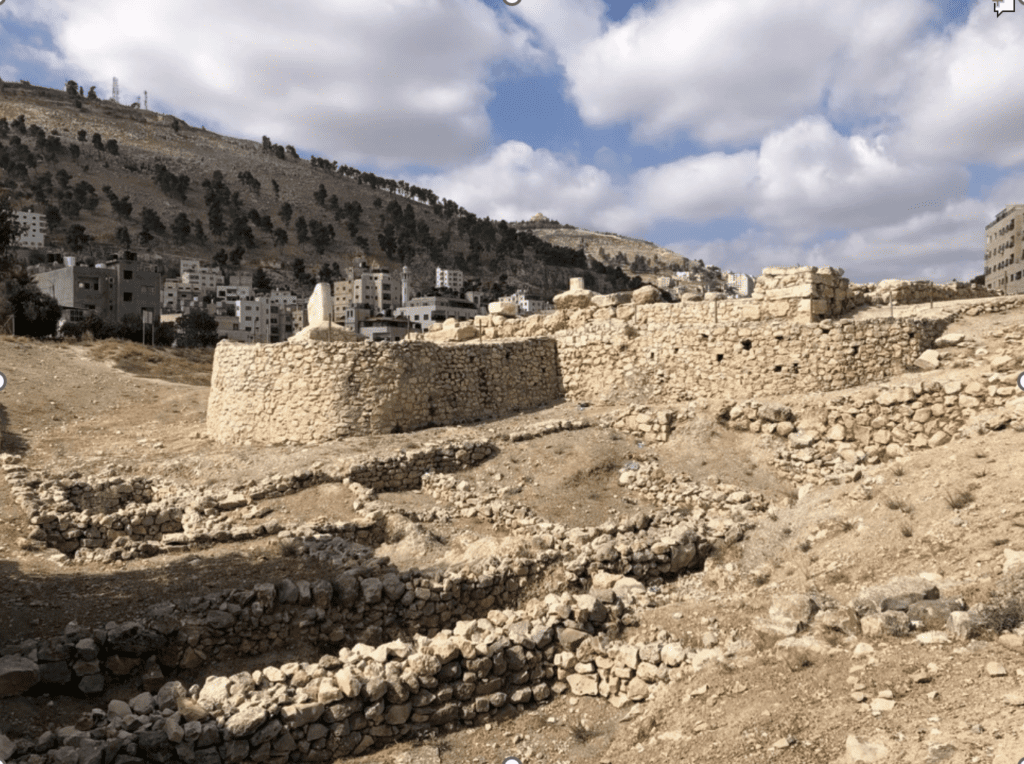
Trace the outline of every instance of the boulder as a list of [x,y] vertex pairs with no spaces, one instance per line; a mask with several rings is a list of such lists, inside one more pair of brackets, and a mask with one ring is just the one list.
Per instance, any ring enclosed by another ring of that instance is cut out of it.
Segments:
[[507,317],[516,317],[518,314],[518,307],[516,303],[508,301],[496,301],[488,304],[488,314],[493,315],[499,315]]
[[657,303],[662,301],[661,293],[659,289],[652,285],[644,285],[633,291],[631,299],[634,304],[650,304]]
[[38,665],[27,658],[17,655],[11,655],[0,658],[0,697],[5,697],[19,695],[27,691],[39,681],[40,673]]
[[563,310],[575,310],[590,307],[592,303],[592,299],[595,293],[590,290],[584,289],[579,290],[572,290],[553,296],[553,303],[556,309]]
[[939,368],[940,364],[939,356],[937,350],[930,349],[923,352],[917,359],[914,364],[919,369],[926,371],[931,371]]

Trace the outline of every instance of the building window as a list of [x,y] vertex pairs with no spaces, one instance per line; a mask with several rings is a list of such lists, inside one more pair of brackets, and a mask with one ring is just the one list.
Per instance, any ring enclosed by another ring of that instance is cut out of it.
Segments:
[[127,303],[132,301],[132,293],[130,292],[124,292],[123,295],[123,301]]
[[124,270],[124,279],[127,280],[131,280],[133,277],[133,271],[131,270]]

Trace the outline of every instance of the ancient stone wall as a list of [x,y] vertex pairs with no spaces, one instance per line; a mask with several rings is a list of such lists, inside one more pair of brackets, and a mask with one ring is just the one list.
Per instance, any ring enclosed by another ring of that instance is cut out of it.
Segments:
[[851,285],[850,289],[855,304],[885,305],[891,302],[901,305],[992,297],[998,293],[976,284],[954,282],[939,284],[928,281],[909,281],[892,279],[872,284]]
[[671,321],[672,305],[649,305],[644,324],[615,320],[591,322],[585,331],[557,335],[560,365],[567,398],[598,403],[655,403],[721,395],[781,394],[833,390],[879,380],[905,370],[942,331],[942,322],[920,320],[823,322],[811,325],[784,322],[753,324],[679,325]]
[[318,342],[244,345],[221,341],[216,349],[206,424],[210,435],[219,441],[319,442],[352,435],[404,431],[502,416],[553,402],[562,396],[555,341],[549,337],[521,341],[467,346],[439,346],[431,343],[361,344]]
[[[79,560],[109,561],[150,556],[195,544],[244,540],[276,534],[282,529],[276,520],[260,520],[252,502],[292,494],[323,483],[346,483],[357,495],[418,488],[425,473],[442,473],[461,470],[486,460],[496,449],[486,440],[465,440],[425,446],[390,456],[348,460],[335,466],[320,466],[288,475],[273,475],[223,493],[212,493],[179,484],[140,477],[100,477],[72,479],[30,471],[16,455],[0,455],[3,473],[14,497],[34,527],[29,538]],[[371,520],[335,524],[317,529],[360,544],[380,544],[383,538],[383,527]]]

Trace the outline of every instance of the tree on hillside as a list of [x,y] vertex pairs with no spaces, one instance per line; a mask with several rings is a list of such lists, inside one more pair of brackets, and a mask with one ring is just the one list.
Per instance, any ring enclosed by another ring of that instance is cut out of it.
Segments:
[[270,292],[272,288],[272,283],[269,277],[261,267],[258,267],[253,274],[253,292],[262,293]]
[[285,227],[289,226],[293,213],[293,209],[289,202],[284,202],[280,208],[278,214],[284,223]]
[[89,90],[87,95],[87,99],[92,100],[96,100],[98,99],[95,86],[91,86]]
[[181,245],[187,241],[192,231],[191,224],[186,213],[181,212],[173,219],[170,229],[171,234],[175,243]]
[[284,245],[288,243],[288,235],[285,229],[279,227],[273,230],[273,239],[274,243],[280,250]]
[[8,248],[12,246],[22,231],[22,226],[16,222],[14,211],[10,206],[8,199],[4,196],[0,196],[0,272],[2,272]]
[[295,229],[297,242],[301,245],[307,242],[309,237],[309,233],[307,223],[304,216],[300,216],[296,221]]
[[306,272],[304,259],[300,258],[295,258],[292,263],[292,272],[294,277],[298,280],[302,280],[304,277]]
[[216,345],[218,341],[217,324],[217,319],[204,311],[197,310],[185,314],[179,317],[175,323],[178,331],[177,346],[184,348],[203,347]]
[[122,226],[117,229],[115,235],[115,239],[119,245],[125,249],[129,249],[131,246],[131,239],[129,231],[126,227]]
[[97,152],[97,156],[105,150],[103,141],[101,135],[95,132],[92,137],[92,143]]
[[71,250],[76,253],[82,251],[87,244],[94,239],[87,233],[85,227],[80,224],[75,224],[70,227],[66,235],[66,243]]
[[87,131],[83,129],[80,129],[77,134],[78,141],[84,143],[88,138]]
[[272,179],[271,184],[272,182],[272,188],[275,195],[275,199],[279,197],[280,188],[276,180],[277,179]]
[[74,80],[70,80],[66,82],[65,91],[69,96],[76,97],[79,95],[79,86]]
[[166,228],[159,215],[156,211],[148,207],[144,207],[141,214],[141,222],[143,231],[147,231],[155,235],[162,235],[166,232]]
[[119,147],[117,142],[115,139],[111,139],[106,142],[105,146],[107,152],[113,156],[119,156]]

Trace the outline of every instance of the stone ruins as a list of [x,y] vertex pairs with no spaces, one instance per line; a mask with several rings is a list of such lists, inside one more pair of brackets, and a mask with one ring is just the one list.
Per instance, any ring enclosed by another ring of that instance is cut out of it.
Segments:
[[663,303],[657,289],[646,285],[632,293],[595,295],[578,284],[555,299],[557,311],[515,320],[498,312],[461,323],[451,320],[419,341],[384,344],[302,341],[273,345],[218,344],[208,411],[208,433],[219,442],[312,443],[360,434],[398,432],[487,419],[542,406],[561,399],[602,404],[673,403],[714,396],[742,397],[836,390],[883,379],[906,369],[944,332],[945,321],[910,319],[859,321],[841,318],[855,306],[896,295],[903,300],[951,299],[989,294],[960,286],[924,288],[905,282],[883,282],[882,291],[852,288],[837,268],[766,268],[751,299]]

